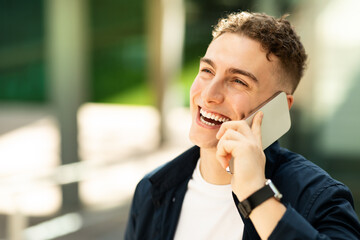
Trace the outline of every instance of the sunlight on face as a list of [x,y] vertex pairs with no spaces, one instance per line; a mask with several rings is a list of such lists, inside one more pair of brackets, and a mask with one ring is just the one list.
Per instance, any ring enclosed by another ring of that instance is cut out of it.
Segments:
[[[190,139],[198,146],[208,148],[214,148],[217,144],[216,134],[221,125],[221,122],[212,121],[217,119],[236,120],[240,120],[249,115],[252,110],[279,90],[279,86],[275,72],[277,61],[276,57],[270,62],[266,57],[266,53],[258,42],[244,36],[232,33],[225,33],[214,40],[209,46],[205,55],[200,62],[199,72],[195,79],[190,91],[190,104],[192,116],[192,124],[190,132]],[[206,117],[202,112],[205,112]]]

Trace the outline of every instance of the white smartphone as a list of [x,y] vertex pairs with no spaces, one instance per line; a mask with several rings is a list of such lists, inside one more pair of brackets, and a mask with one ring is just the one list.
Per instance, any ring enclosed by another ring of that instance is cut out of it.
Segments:
[[245,121],[251,126],[253,118],[257,112],[262,111],[264,115],[263,116],[261,127],[262,145],[263,150],[273,143],[286,133],[291,127],[291,122],[288,104],[286,93],[280,92],[269,99],[264,103],[248,117]]
[[[264,115],[263,116],[261,127],[262,145],[263,150],[264,150],[273,143],[285,134],[289,130],[291,126],[291,122],[288,104],[287,100],[286,93],[282,92],[279,92],[256,108],[251,114],[245,121],[251,126],[254,116],[258,111],[262,111]],[[233,165],[233,159],[231,159],[227,171],[232,173]]]

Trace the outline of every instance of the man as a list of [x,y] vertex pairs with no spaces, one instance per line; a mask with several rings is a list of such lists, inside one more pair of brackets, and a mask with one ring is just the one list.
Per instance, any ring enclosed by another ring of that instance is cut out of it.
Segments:
[[[349,189],[341,183],[333,179],[324,171],[301,156],[279,147],[277,142],[262,151],[261,130],[262,113],[255,114],[251,127],[243,120],[258,106],[279,91],[286,92],[289,109],[293,103],[293,94],[302,76],[307,56],[302,44],[288,21],[284,18],[276,19],[264,14],[242,12],[232,14],[220,20],[213,32],[213,39],[200,63],[199,71],[190,90],[190,108],[192,116],[190,138],[196,146],[190,149],[175,159],[145,176],[138,185],[135,192],[125,238],[132,239],[288,239],[360,239],[360,225],[353,208],[353,200]],[[232,157],[234,162],[233,174],[229,174],[226,170]],[[268,183],[266,179],[271,179],[273,183]],[[278,191],[283,195],[281,199]]]

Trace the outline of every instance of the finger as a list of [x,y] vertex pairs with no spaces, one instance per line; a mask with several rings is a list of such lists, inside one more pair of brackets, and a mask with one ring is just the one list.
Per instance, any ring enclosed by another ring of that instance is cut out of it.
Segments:
[[231,160],[232,156],[231,152],[233,151],[238,144],[238,142],[234,140],[227,140],[221,139],[223,140],[219,141],[217,150],[216,155],[217,160],[219,161],[221,165],[224,169],[229,166],[229,161]]
[[254,117],[251,127],[251,131],[252,131],[257,140],[261,147],[262,143],[261,132],[261,128],[262,120],[264,115],[263,112],[259,111]]
[[220,139],[224,135],[227,130],[231,129],[236,131],[241,132],[245,134],[250,132],[251,130],[248,124],[244,120],[240,120],[238,121],[231,121],[223,123],[220,128],[216,136],[217,139]]
[[222,135],[221,140],[235,140],[239,141],[243,140],[244,136],[242,133],[233,129],[227,129],[225,133]]
[[232,129],[228,129],[223,135],[218,143],[217,148],[217,155],[218,159],[223,167],[226,168],[229,164],[229,162],[234,153],[235,149],[239,146],[239,143],[246,141],[246,137],[239,132]]

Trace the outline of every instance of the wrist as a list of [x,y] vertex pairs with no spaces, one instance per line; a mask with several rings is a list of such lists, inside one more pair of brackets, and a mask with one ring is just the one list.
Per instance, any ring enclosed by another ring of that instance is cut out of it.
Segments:
[[266,181],[265,177],[261,177],[263,178],[258,178],[251,181],[248,181],[240,184],[239,183],[237,188],[234,192],[239,200],[240,201],[242,201],[247,198],[254,193],[266,185],[265,184]]
[[282,197],[281,193],[278,190],[272,182],[270,179],[265,182],[265,186],[262,187],[249,196],[245,199],[241,200],[239,199],[240,201],[237,206],[239,211],[246,218],[248,218],[252,211],[257,207],[263,203],[271,198],[273,198],[279,201]]

